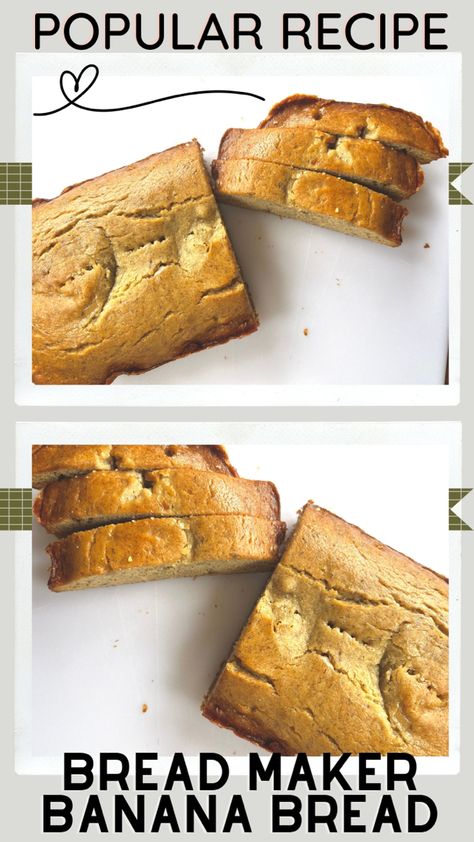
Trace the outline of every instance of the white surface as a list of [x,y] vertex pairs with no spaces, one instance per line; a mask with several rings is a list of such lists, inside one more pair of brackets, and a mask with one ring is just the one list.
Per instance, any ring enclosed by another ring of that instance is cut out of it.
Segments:
[[[406,202],[410,213],[404,224],[404,244],[395,250],[265,213],[223,206],[223,214],[239,261],[261,319],[260,331],[250,337],[195,354],[137,377],[117,379],[116,385],[259,385],[365,385],[440,384],[444,382],[448,335],[448,239],[447,160],[425,166],[425,184],[420,193]],[[67,185],[133,161],[195,136],[203,144],[208,161],[215,157],[220,137],[228,126],[255,127],[274,102],[295,91],[314,92],[327,97],[390,103],[420,113],[439,128],[448,147],[455,132],[446,109],[452,89],[452,76],[440,67],[436,73],[414,75],[343,75],[257,76],[166,76],[150,72],[150,76],[101,76],[82,102],[99,107],[124,104],[186,90],[214,87],[244,89],[266,96],[266,103],[249,98],[220,95],[190,97],[127,112],[94,114],[69,108],[55,116],[33,118],[33,194],[51,198]],[[44,76],[33,79],[33,110],[44,110],[62,104],[57,77]],[[407,69],[414,57],[405,56]],[[67,56],[60,67],[71,66]],[[327,60],[326,69],[335,65]]]
[[[200,715],[200,702],[267,580],[264,574],[221,576],[137,584],[92,591],[52,594],[47,588],[48,558],[43,550],[50,537],[36,524],[33,530],[32,627],[32,734],[29,767],[70,750],[118,750],[130,754],[140,750],[157,751],[164,756],[180,750],[189,756],[211,749],[228,756],[246,754],[252,746],[225,730],[213,726]],[[429,567],[446,574],[450,571],[446,504],[450,465],[446,443],[436,442],[433,424],[424,431],[419,425],[357,425],[340,425],[329,430],[326,425],[306,425],[306,438],[325,442],[318,445],[255,444],[229,446],[229,455],[242,476],[274,480],[280,490],[283,517],[291,528],[298,508],[310,498]],[[25,433],[31,441],[100,441],[100,425],[84,425],[76,436],[74,425],[57,425],[48,438],[39,431]],[[239,424],[238,438],[288,439],[288,431],[249,432]],[[114,441],[130,441],[135,431],[127,424],[125,435],[115,428],[109,430]],[[145,434],[135,436],[134,441],[153,441],[154,425],[144,425]],[[199,427],[187,440],[197,441],[196,434],[214,441],[213,433]],[[457,628],[457,612],[452,618],[453,631]],[[162,438],[169,441],[171,424]],[[20,716],[20,735],[26,725]],[[148,712],[142,713],[142,704],[148,704]],[[432,758],[430,771],[438,768]],[[453,700],[452,716],[458,707]],[[370,440],[387,443],[367,444]],[[404,440],[419,443],[399,444]]]

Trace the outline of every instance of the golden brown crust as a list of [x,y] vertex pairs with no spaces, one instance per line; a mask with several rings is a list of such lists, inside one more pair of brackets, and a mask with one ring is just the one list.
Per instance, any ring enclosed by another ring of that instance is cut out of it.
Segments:
[[396,200],[407,198],[415,193],[423,183],[423,172],[414,158],[405,152],[390,148],[376,141],[332,135],[309,126],[284,127],[257,129],[228,129],[222,138],[219,150],[219,159],[256,159],[342,177],[387,194]]
[[47,550],[51,558],[51,571],[48,585],[52,591],[60,591],[104,586],[155,579],[215,573],[245,572],[271,569],[277,561],[280,545],[285,535],[285,525],[279,521],[238,515],[211,515],[203,517],[171,518],[153,518],[103,526],[92,530],[72,534],[49,545]]
[[295,530],[265,590],[227,661],[204,701],[202,713],[210,719],[271,750],[289,754],[304,752],[308,754],[407,751],[415,755],[446,755],[448,751],[448,584],[443,578],[326,511],[308,503],[303,510]]
[[80,476],[58,480],[46,486],[35,499],[33,510],[38,521],[51,533],[62,536],[74,531],[88,529],[101,525],[139,518],[220,514],[245,514],[279,520],[280,516],[279,496],[275,486],[269,482],[248,480],[210,471],[201,471],[189,468],[169,468],[158,471],[96,471]]
[[275,104],[258,127],[292,126],[306,124],[315,126],[320,130],[340,135],[365,138],[382,142],[413,155],[422,164],[448,155],[448,151],[444,145],[439,131],[430,123],[425,121],[417,114],[385,104],[370,104],[339,102],[304,94],[295,94]]
[[215,201],[198,142],[192,141],[73,187],[51,201],[36,202],[33,207],[33,381],[40,384],[97,384],[110,382],[120,374],[143,371],[208,346],[255,331],[258,322]]
[[34,488],[42,488],[47,484],[58,479],[87,473],[94,470],[132,469],[145,470],[155,470],[170,467],[182,466],[193,467],[200,470],[211,470],[235,476],[239,475],[230,462],[225,448],[219,445],[36,445],[32,449],[32,483]]
[[307,171],[283,165],[254,160],[218,160],[213,162],[213,173],[217,192],[222,201],[251,208],[269,211],[283,216],[287,216],[390,246],[398,246],[401,242],[401,224],[407,212],[405,208],[386,196],[355,183],[323,173]]

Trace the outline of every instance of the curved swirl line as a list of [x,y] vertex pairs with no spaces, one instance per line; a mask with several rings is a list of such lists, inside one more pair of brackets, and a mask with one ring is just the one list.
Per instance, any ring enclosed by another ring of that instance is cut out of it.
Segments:
[[[97,65],[93,64],[89,64],[84,67],[77,77],[72,72],[67,70],[62,72],[59,79],[59,87],[66,101],[63,105],[51,110],[43,112],[34,112],[32,116],[49,116],[60,112],[72,106],[82,110],[97,113],[103,113],[116,112],[130,110],[166,101],[190,96],[208,94],[225,94],[247,96],[265,101],[265,97],[251,92],[226,89],[210,89],[177,93],[133,104],[123,106],[106,108],[92,107],[77,103],[84,96],[96,82],[99,75],[99,69]],[[82,74],[92,68],[94,71],[94,76],[91,82],[81,91],[75,97],[71,98],[64,88],[64,79],[66,75],[72,76],[74,80],[74,88],[77,92]]]

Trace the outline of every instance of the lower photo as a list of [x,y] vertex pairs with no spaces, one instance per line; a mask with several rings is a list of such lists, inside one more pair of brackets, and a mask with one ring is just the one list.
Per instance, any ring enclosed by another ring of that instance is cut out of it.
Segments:
[[[362,429],[373,425],[341,424],[321,433],[321,440],[274,443],[151,443],[148,428],[145,444],[33,443],[30,448],[33,495],[31,622],[31,757],[52,759],[73,748],[96,752],[120,748],[122,752],[155,751],[165,757],[179,750],[189,757],[210,750],[236,760],[252,751],[308,756],[403,752],[424,758],[446,758],[454,752],[450,740],[449,574],[450,570],[447,501],[450,468],[446,445],[411,425],[391,425],[389,438]],[[403,444],[404,427],[417,433]]]

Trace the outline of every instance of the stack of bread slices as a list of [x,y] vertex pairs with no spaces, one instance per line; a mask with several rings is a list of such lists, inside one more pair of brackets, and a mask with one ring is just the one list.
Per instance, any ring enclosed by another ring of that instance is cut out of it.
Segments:
[[276,104],[257,129],[228,129],[222,138],[218,159],[213,162],[213,174],[218,197],[225,202],[294,218],[394,247],[401,244],[401,224],[408,210],[399,202],[415,194],[423,184],[423,172],[420,166],[448,154],[438,130],[416,114],[386,105],[370,105],[325,100],[315,96],[296,94]]
[[223,447],[210,445],[134,446],[41,445],[33,447],[33,487],[41,489],[34,502],[34,513],[41,526],[60,539],[46,547],[51,559],[49,586],[54,592],[181,576],[266,570],[272,569],[278,560],[280,546],[285,534],[285,524],[280,521],[280,503],[278,493],[273,483],[240,478],[230,462]]

